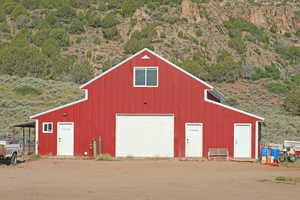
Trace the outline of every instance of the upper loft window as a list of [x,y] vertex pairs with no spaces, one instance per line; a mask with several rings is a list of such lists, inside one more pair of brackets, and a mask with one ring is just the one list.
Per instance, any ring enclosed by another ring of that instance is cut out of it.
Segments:
[[135,67],[134,70],[134,87],[157,87],[158,85],[158,68],[156,67]]
[[53,123],[51,122],[44,122],[43,125],[43,133],[52,133],[53,131]]

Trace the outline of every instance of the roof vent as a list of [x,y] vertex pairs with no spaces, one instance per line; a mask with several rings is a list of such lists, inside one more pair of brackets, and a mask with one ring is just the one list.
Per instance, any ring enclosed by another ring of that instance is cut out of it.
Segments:
[[150,59],[150,57],[146,55],[141,58],[143,59]]

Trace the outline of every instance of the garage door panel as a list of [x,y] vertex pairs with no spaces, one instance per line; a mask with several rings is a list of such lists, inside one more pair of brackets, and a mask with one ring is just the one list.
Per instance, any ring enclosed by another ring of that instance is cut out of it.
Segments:
[[174,116],[140,115],[118,115],[116,121],[116,156],[121,157],[129,156],[142,157],[173,157],[174,145]]

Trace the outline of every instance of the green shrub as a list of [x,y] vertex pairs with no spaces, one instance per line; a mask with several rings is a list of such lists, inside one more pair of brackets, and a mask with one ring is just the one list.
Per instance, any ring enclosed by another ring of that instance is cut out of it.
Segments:
[[273,24],[270,29],[270,32],[275,33],[277,33],[277,26],[274,24]]
[[3,12],[1,8],[0,9],[0,23],[7,21],[6,20],[6,16],[4,12]]
[[50,39],[45,40],[42,45],[42,50],[43,54],[47,55],[49,57],[56,55],[58,55],[60,51],[60,47],[58,42],[56,42],[58,41],[52,38],[48,38]]
[[298,29],[295,33],[296,36],[300,38],[300,29]]
[[98,6],[98,10],[103,11],[107,11],[108,9],[108,2],[104,0],[103,0],[101,1],[100,1]]
[[297,19],[300,20],[300,10],[296,11],[294,13]]
[[115,26],[120,23],[116,16],[117,15],[112,14],[114,13],[110,13],[108,14],[103,18],[101,22],[101,26],[104,28],[110,28],[114,26]]
[[44,43],[43,42],[49,38],[49,34],[50,30],[48,29],[43,29],[35,33],[33,37],[33,41],[35,45],[40,46]]
[[61,6],[63,7],[59,7],[56,12],[56,15],[60,20],[61,21],[65,23],[70,23],[76,16],[76,10],[70,6]]
[[122,3],[122,12],[123,16],[128,17],[128,16],[132,16],[132,15],[135,11],[138,8],[142,6],[143,6],[144,2],[141,0],[124,0]]
[[197,37],[199,37],[203,35],[203,31],[201,27],[197,27],[195,32]]
[[91,13],[87,13],[85,17],[88,25],[94,28],[99,28],[101,25],[102,21],[100,17]]
[[131,27],[133,27],[137,24],[138,20],[136,18],[132,18],[131,17],[130,22]]
[[185,37],[183,32],[181,31],[180,30],[177,34],[178,37],[184,39]]
[[38,160],[42,157],[38,154],[32,154],[31,156],[30,154],[30,159],[34,160]]
[[257,40],[266,44],[270,43],[269,42],[269,39],[266,33],[264,32],[253,24],[241,18],[235,17],[230,17],[229,21],[228,21],[224,24],[225,26],[229,31],[230,35],[234,37],[234,36],[238,35],[243,31],[251,33]]
[[95,159],[97,161],[116,161],[117,159],[113,157],[109,154],[102,154],[98,155]]
[[1,23],[0,24],[0,32],[9,33],[10,33],[10,29],[9,25],[5,22]]
[[138,39],[131,37],[133,38],[131,38],[125,43],[124,48],[125,52],[129,54],[131,54],[135,53],[144,48],[154,49],[153,48],[152,44],[151,46],[151,41],[148,39]]
[[132,35],[131,37],[138,39],[145,39],[152,40],[156,38],[157,36],[157,32],[154,25],[149,25],[147,26],[140,31],[135,31]]
[[125,43],[124,48],[125,52],[131,54],[136,52],[144,48],[154,49],[151,43],[152,43],[157,36],[157,32],[154,25],[148,25],[148,26],[144,28],[140,31],[135,31],[132,35],[130,39]]
[[273,64],[269,66],[265,66],[264,68],[255,68],[254,71],[251,76],[251,79],[255,81],[263,78],[270,78],[274,80],[276,80],[280,79],[280,76],[281,74],[278,68]]
[[71,3],[72,6],[76,8],[78,8],[85,9],[90,7],[92,2],[91,0],[72,0]]
[[48,12],[45,17],[45,22],[48,26],[53,28],[58,26],[58,24],[59,22],[57,17],[55,13],[53,12]]
[[55,28],[53,29],[43,29],[37,32],[33,37],[33,41],[37,46],[41,46],[46,39],[52,38],[59,42],[59,45],[63,47],[68,46],[70,45],[70,41],[69,34],[62,28]]
[[25,96],[26,95],[39,95],[43,93],[39,90],[30,86],[20,86],[22,87],[17,87],[15,90],[15,92],[19,95]]
[[283,104],[283,107],[289,112],[295,115],[299,115],[300,116],[300,88],[293,90],[286,94]]
[[18,4],[12,11],[11,15],[13,18],[17,18],[19,16],[24,15],[28,15],[28,13],[26,9],[26,7],[25,9],[22,5]]
[[91,65],[86,61],[85,62],[74,64],[71,70],[72,78],[72,80],[73,82],[81,84],[87,81],[92,78],[93,73],[93,69]]
[[235,38],[231,38],[228,43],[229,47],[234,49],[240,54],[244,54],[246,51],[246,44],[242,38],[240,37],[233,37]]
[[70,45],[70,41],[69,34],[62,28],[55,28],[57,29],[52,29],[49,34],[49,36],[57,40],[62,47],[68,46]]
[[217,63],[211,65],[208,69],[208,73],[209,75],[208,80],[220,82],[226,81],[227,82],[233,82],[239,79],[241,70],[241,63],[235,61],[230,53],[224,50],[220,50],[218,53],[217,58]]
[[13,1],[8,0],[6,1],[2,1],[0,5],[0,6],[5,14],[8,15],[10,15],[13,11],[18,5],[17,3]]
[[98,37],[97,36],[94,40],[94,44],[99,45],[101,44],[101,39]]
[[263,85],[271,92],[282,95],[288,92],[289,90],[289,89],[285,84],[279,83],[271,83]]
[[42,54],[39,49],[32,47],[24,41],[14,40],[16,41],[10,43],[5,47],[0,49],[0,74],[16,75],[22,77],[24,76],[43,77],[48,66],[48,61],[47,57]]
[[209,65],[207,62],[207,57],[200,51],[196,51],[191,58],[186,58],[188,59],[183,60],[183,62],[179,64],[181,67],[194,75],[203,79],[207,80],[209,76],[208,71]]
[[291,33],[287,32],[285,32],[284,35],[285,37],[289,38],[293,35]]
[[104,38],[111,40],[115,40],[119,39],[120,36],[119,33],[118,29],[116,27],[112,27],[110,28],[103,28],[102,30]]
[[69,33],[74,34],[80,34],[84,32],[85,32],[84,24],[79,20],[77,19],[73,21],[69,29]]
[[295,64],[300,62],[300,47],[294,46],[290,46],[288,47],[276,48],[276,52],[284,59],[288,60],[291,64]]
[[23,0],[22,3],[22,4],[25,8],[30,9],[32,10],[37,9],[41,7],[41,0]]

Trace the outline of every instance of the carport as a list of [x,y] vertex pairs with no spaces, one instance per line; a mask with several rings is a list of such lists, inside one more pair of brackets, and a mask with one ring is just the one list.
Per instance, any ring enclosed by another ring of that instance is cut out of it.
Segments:
[[[35,127],[35,122],[27,122],[25,123],[24,123],[13,125],[13,128],[21,128],[22,136],[20,140],[19,138],[19,141],[22,145],[22,149],[24,154],[31,154],[34,152],[35,148],[35,142],[31,142],[34,141],[35,141],[35,133],[34,135]],[[33,136],[32,133],[32,128],[33,130]]]

